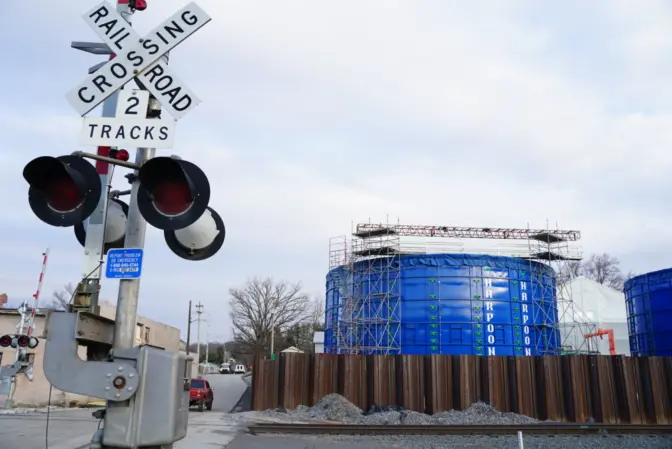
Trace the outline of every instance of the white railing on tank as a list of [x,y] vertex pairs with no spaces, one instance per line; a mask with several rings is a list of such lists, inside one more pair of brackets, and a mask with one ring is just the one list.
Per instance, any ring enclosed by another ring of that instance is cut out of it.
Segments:
[[[523,243],[512,243],[486,244],[458,242],[413,242],[403,241],[400,245],[400,250],[402,254],[445,254],[449,253],[464,254],[477,254],[501,256],[524,258],[529,258],[538,252],[530,248],[529,244]],[[581,252],[577,249],[567,251],[563,252],[563,256],[571,258],[581,257]]]

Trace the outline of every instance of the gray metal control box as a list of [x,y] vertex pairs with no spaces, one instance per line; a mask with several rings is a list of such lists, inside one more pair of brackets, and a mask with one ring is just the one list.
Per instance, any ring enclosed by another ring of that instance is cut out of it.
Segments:
[[189,405],[189,379],[184,378],[186,358],[185,354],[173,353],[147,346],[143,346],[130,349],[115,350],[114,357],[115,361],[125,359],[129,361],[135,360],[139,381],[136,394],[130,399],[130,408],[123,403],[108,401],[103,437],[103,446],[126,448],[167,445],[184,438],[187,432]]

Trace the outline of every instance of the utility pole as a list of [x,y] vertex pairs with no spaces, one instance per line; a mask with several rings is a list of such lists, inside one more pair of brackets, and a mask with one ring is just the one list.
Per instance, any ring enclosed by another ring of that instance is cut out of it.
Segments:
[[209,327],[209,321],[206,321],[206,347],[205,364],[207,365],[209,362],[209,342],[210,338]]
[[195,306],[196,308],[197,320],[196,318],[197,324],[197,366],[200,375],[200,351],[201,343],[200,336],[201,316],[203,312],[202,310],[203,306],[199,300],[199,303]]
[[190,353],[190,342],[191,332],[192,314],[192,300],[189,300],[188,321],[187,333],[186,340],[186,354],[189,355]]
[[[190,299],[189,304],[188,319],[187,334],[186,347],[186,353],[188,357],[190,353],[191,337],[191,324],[198,319],[192,319],[192,302]],[[187,367],[185,367],[185,377],[190,379],[193,373],[192,368],[193,358],[192,361],[187,363]],[[197,368],[199,364],[197,361]]]
[[274,350],[274,341],[275,327],[272,327],[271,332],[271,345],[270,350],[271,360],[273,360],[275,359]]

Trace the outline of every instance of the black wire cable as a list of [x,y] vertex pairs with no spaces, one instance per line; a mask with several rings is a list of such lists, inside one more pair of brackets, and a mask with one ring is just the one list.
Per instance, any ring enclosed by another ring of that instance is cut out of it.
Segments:
[[49,392],[48,396],[47,413],[46,421],[45,440],[45,449],[48,449],[49,424],[50,416],[51,399],[53,386],[50,384]]

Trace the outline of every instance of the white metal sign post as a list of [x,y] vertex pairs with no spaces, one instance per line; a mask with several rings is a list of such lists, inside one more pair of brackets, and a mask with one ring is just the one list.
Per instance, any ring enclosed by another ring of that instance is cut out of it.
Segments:
[[104,1],[85,14],[84,19],[109,47],[116,53],[116,57],[103,66],[67,94],[68,101],[82,117],[136,76],[176,120],[181,118],[200,102],[193,92],[177,78],[159,58],[181,43],[212,19],[195,3],[188,4],[149,33],[142,39],[114,9],[111,5]]

